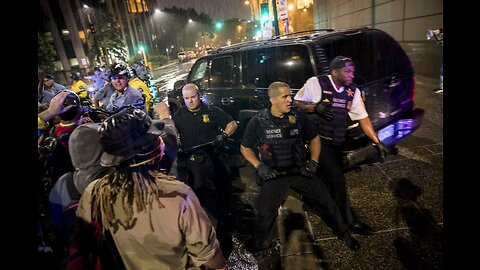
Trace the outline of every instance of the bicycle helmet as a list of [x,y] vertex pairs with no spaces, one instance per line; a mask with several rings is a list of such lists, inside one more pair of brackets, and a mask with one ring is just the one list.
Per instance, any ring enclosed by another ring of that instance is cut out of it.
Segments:
[[79,72],[75,72],[71,74],[70,77],[72,80],[76,81],[80,80],[80,74]]
[[81,110],[82,105],[80,97],[74,92],[69,90],[63,90],[65,91],[60,91],[59,93],[63,92],[67,92],[69,93],[66,97],[63,104],[64,107],[72,106],[71,108],[64,112],[59,115],[59,117],[63,120],[70,120],[74,119],[78,111]]
[[111,78],[112,76],[119,75],[123,75],[130,79],[131,75],[128,68],[128,67],[122,64],[117,63],[113,63],[110,68],[110,72],[109,77]]

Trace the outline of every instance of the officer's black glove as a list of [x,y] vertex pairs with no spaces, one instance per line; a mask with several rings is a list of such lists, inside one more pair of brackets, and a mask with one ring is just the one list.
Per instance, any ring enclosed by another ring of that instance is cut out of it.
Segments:
[[318,164],[317,162],[313,160],[309,160],[305,165],[305,166],[300,169],[300,174],[306,177],[312,178],[316,173]]
[[213,142],[213,146],[216,147],[220,146],[228,137],[226,133],[222,133],[224,134],[217,135],[214,139]]
[[321,101],[317,103],[314,109],[316,113],[317,113],[326,120],[329,121],[333,120],[333,118],[332,103],[328,102],[329,103],[323,103],[325,102]]
[[388,147],[380,141],[377,143],[372,143],[372,145],[376,147],[379,153],[379,158],[380,156],[381,160],[384,160],[386,156],[390,151]]
[[260,164],[257,168],[257,173],[263,181],[267,182],[277,177],[277,172],[266,165],[262,163],[260,163]]

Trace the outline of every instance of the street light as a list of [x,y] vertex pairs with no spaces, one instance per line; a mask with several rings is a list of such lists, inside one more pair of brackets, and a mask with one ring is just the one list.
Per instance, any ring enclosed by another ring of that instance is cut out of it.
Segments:
[[[89,36],[91,33],[92,37],[94,50],[96,50],[94,58],[98,63],[102,64],[107,62],[106,56],[105,56],[101,47],[99,47],[95,36],[96,31],[95,26],[92,21],[90,14],[90,13],[95,11],[87,5],[85,3],[83,6],[84,12],[86,15],[89,23],[88,28],[90,31]],[[90,49],[90,44],[89,47]]]
[[151,71],[152,69],[151,63],[147,61],[147,57],[145,52],[145,48],[143,44],[141,45],[139,45],[139,49],[138,53],[142,53],[143,55],[145,65],[148,66],[148,67]]

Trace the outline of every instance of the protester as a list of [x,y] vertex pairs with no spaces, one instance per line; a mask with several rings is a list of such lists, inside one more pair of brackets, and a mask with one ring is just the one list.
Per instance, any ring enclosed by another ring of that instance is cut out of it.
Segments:
[[169,136],[162,121],[152,120],[140,109],[128,108],[104,120],[99,129],[100,142],[105,152],[102,156],[101,162],[103,166],[114,167],[112,172],[90,184],[84,191],[77,210],[78,224],[74,239],[81,240],[81,233],[92,221],[99,222],[104,230],[110,231],[123,263],[127,269],[185,269],[194,265],[198,267],[203,266],[216,269],[226,269],[226,263],[219,245],[214,228],[191,188],[169,176],[162,173],[159,164],[165,153],[165,148],[171,147],[169,139],[176,136]]

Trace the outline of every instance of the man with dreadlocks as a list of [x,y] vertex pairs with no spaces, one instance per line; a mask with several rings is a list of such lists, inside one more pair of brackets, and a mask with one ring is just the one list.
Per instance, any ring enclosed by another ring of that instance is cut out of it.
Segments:
[[[226,269],[226,263],[217,239],[215,230],[191,188],[170,176],[166,176],[167,171],[161,169],[162,159],[172,160],[176,153],[177,141],[175,129],[172,120],[161,116],[162,121],[152,120],[143,110],[128,108],[105,120],[98,129],[100,142],[104,150],[101,161],[103,166],[115,167],[106,176],[91,183],[84,191],[77,210],[78,225],[95,221],[103,224],[103,228],[110,231],[126,269],[185,269],[193,265],[216,269]],[[176,151],[168,151],[171,146]]]

